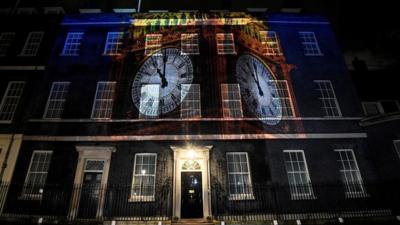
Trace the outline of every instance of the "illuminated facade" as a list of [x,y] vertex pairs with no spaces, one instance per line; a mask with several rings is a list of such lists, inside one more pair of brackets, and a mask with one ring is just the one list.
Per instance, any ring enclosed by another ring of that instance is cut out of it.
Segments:
[[[21,145],[13,176],[6,185],[8,191],[2,212],[5,217],[22,216],[53,221],[97,220],[101,221],[124,220],[177,221],[192,218],[202,221],[275,220],[315,220],[396,215],[398,209],[385,196],[378,185],[380,179],[369,154],[366,133],[359,124],[362,112],[345,65],[328,21],[320,16],[293,14],[277,14],[233,12],[185,13],[87,14],[63,16],[43,76],[31,88],[38,91],[25,98],[32,102],[24,111],[21,128]],[[0,108],[0,120],[13,122],[9,110],[16,111],[12,106],[20,87],[10,78],[2,90],[3,99]],[[34,52],[35,44],[24,44],[26,54]],[[4,45],[1,36],[0,51]]]

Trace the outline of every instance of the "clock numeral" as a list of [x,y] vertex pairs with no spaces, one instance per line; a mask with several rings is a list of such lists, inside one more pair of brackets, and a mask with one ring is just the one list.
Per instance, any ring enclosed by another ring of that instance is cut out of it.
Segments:
[[186,64],[185,62],[181,62],[178,66],[179,70],[180,69]]
[[186,73],[180,74],[180,78],[187,78],[187,73],[185,72]]

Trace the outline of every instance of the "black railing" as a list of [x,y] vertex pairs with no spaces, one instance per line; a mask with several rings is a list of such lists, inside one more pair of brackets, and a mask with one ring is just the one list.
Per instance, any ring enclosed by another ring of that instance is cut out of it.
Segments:
[[[364,184],[363,192],[346,193],[346,187],[342,184],[295,186],[268,184],[255,184],[244,189],[237,189],[238,193],[231,194],[228,188],[220,184],[212,184],[210,193],[212,214],[216,220],[258,220],[281,219],[309,219],[343,217],[360,217],[396,215],[400,214],[400,185],[396,183],[386,183],[384,184]],[[1,184],[0,189],[0,201],[2,208],[2,218],[29,217],[35,218],[40,217],[62,220],[172,220],[172,185],[168,182],[157,186],[154,195],[140,196],[135,195],[129,185],[110,185],[106,187],[95,186],[75,187],[68,187],[60,185],[31,186],[11,184]]]
[[398,215],[400,207],[398,203],[400,199],[400,193],[395,190],[400,190],[400,185],[397,183],[389,183],[385,184],[363,185],[363,191],[349,193],[343,184],[317,185],[300,185],[294,186],[270,184],[256,184],[243,189],[240,194],[236,193],[232,194],[219,185],[213,185],[211,192],[212,207],[213,215],[219,220],[256,220],[279,219],[317,219],[326,218],[379,216]]

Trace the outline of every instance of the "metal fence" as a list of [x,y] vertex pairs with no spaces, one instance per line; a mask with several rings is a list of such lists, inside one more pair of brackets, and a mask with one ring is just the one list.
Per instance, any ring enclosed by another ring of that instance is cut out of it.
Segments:
[[[364,184],[365,192],[349,194],[342,184],[316,185],[305,187],[270,184],[256,184],[249,186],[239,194],[231,194],[227,189],[217,185],[212,185],[210,191],[212,214],[216,220],[259,220],[282,219],[312,219],[346,217],[362,217],[392,215],[400,215],[400,207],[398,203],[400,199],[400,183],[382,183],[380,184]],[[132,196],[131,185],[110,185],[106,187],[95,186],[75,187],[70,187],[62,185],[47,185],[43,187],[9,184],[0,184],[0,201],[2,209],[2,217],[12,218],[41,217],[66,221],[77,220],[90,220],[94,221],[113,220],[170,220],[172,216],[172,185],[170,183],[159,185],[156,189],[154,196]],[[296,193],[292,190],[309,190],[311,186],[312,192]],[[27,190],[34,190],[39,192],[34,194]]]

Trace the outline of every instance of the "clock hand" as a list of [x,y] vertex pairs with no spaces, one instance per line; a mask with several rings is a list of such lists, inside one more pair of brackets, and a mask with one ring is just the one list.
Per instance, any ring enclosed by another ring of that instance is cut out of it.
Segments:
[[169,85],[168,84],[168,83],[165,77],[166,76],[162,74],[160,69],[158,68],[157,67],[157,72],[159,75],[161,79],[161,88],[163,88]]
[[261,96],[265,95],[264,94],[260,86],[258,77],[257,72],[256,66],[254,62],[253,64],[253,68],[254,67],[255,74],[254,75],[251,69],[250,70],[251,76],[252,76],[254,80],[257,85],[260,97]]

